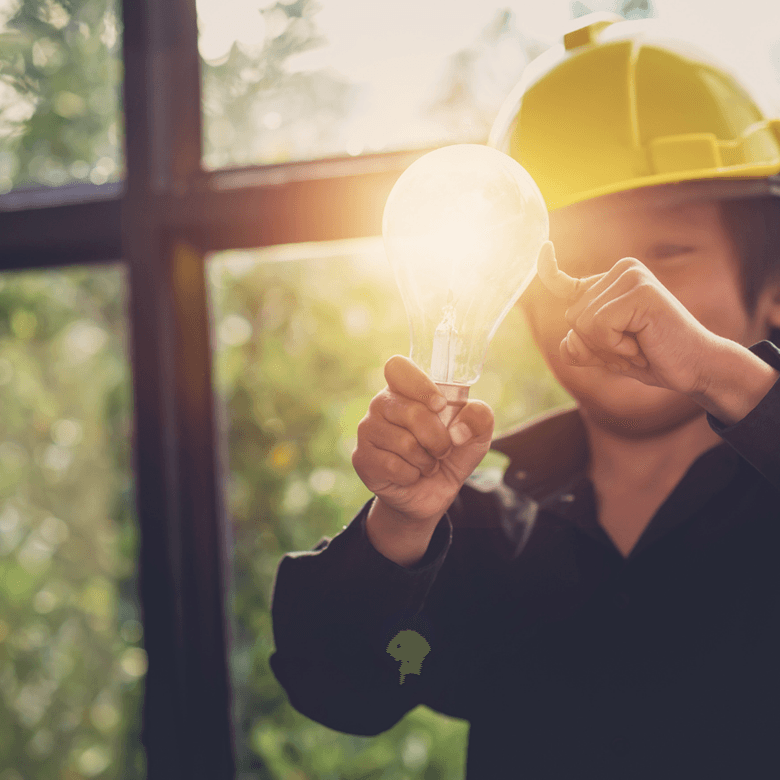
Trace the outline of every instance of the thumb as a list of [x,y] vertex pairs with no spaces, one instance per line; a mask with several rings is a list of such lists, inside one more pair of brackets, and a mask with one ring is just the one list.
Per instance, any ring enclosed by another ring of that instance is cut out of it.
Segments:
[[537,263],[537,273],[541,281],[550,292],[557,297],[572,302],[583,292],[601,278],[602,274],[582,279],[572,277],[559,269],[553,244],[548,239],[541,247]]
[[481,401],[475,400],[468,402],[453,421],[448,430],[452,439],[453,447],[448,459],[461,473],[464,480],[481,461],[490,446],[494,427],[494,417],[493,412],[489,405]]

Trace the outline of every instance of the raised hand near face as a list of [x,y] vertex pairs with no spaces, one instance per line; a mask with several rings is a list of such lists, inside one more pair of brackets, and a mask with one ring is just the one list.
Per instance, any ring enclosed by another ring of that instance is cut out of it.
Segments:
[[776,377],[776,373],[743,346],[713,333],[703,326],[642,262],[630,256],[619,260],[606,272],[578,279],[559,270],[552,242],[545,242],[538,258],[538,277],[552,294],[568,303],[564,317],[571,328],[558,346],[561,360],[568,365],[580,367],[601,367],[653,386],[661,387],[687,395],[724,422],[735,422],[755,406]]
[[577,280],[559,269],[552,243],[547,241],[541,250],[538,262],[538,277],[552,294],[568,302],[565,318],[571,328],[560,344],[560,356],[564,362],[574,366],[598,366],[632,377],[646,384],[690,394],[702,391],[707,380],[703,373],[706,355],[718,347],[719,338],[703,327],[638,259],[622,258],[607,272]]

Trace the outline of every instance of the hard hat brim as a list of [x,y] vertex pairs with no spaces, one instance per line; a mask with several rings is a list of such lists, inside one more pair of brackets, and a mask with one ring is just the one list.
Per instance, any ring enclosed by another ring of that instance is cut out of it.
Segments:
[[595,204],[608,206],[613,210],[630,210],[639,206],[665,208],[693,202],[712,201],[722,201],[771,196],[780,197],[780,176],[776,173],[763,178],[723,179],[708,179],[648,185],[591,195],[587,198],[562,206],[554,210],[562,213]]

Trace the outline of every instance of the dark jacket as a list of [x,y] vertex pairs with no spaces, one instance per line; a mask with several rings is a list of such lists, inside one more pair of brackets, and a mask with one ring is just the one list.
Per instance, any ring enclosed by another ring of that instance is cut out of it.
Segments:
[[[368,505],[334,539],[323,538],[313,551],[286,554],[277,570],[272,609],[276,650],[269,663],[295,709],[328,727],[354,734],[375,735],[389,728],[418,703],[470,722],[467,780],[503,778],[600,778],[780,778],[780,381],[745,419],[726,429],[710,416],[708,420],[725,441],[700,456],[657,512],[628,558],[621,555],[598,524],[593,488],[586,475],[587,445],[577,409],[553,413],[493,443],[511,459],[503,478],[482,474],[470,479],[436,529],[422,562],[407,570],[374,550],[364,531]],[[401,630],[416,631],[430,647],[419,669],[400,678],[401,662],[388,651]],[[763,341],[751,349],[780,370],[780,350]]]

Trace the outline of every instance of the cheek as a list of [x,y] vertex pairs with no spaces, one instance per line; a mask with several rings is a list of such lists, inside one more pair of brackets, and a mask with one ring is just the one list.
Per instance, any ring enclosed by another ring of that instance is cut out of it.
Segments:
[[742,343],[747,336],[750,323],[750,319],[744,307],[738,288],[730,284],[724,283],[710,288],[706,297],[696,296],[687,301],[681,297],[681,302],[700,323],[711,332],[717,335]]
[[744,306],[741,293],[742,287],[737,259],[722,250],[711,252],[685,266],[677,272],[660,272],[656,274],[660,282],[669,289],[695,318],[712,333],[741,343],[746,335],[750,319]]

